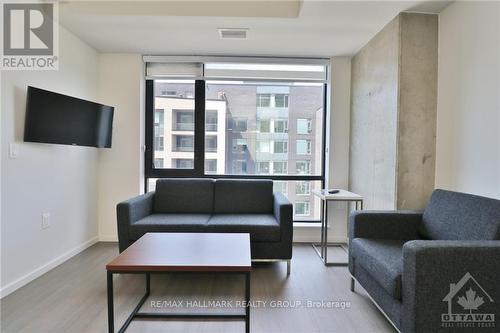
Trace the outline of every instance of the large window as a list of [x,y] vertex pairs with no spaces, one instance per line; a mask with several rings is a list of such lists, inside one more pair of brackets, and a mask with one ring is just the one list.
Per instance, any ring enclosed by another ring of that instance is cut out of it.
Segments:
[[[274,190],[287,196],[294,205],[294,220],[299,221],[318,221],[320,216],[320,202],[312,194],[312,189],[320,189],[324,181],[324,155],[325,83],[317,78],[324,74],[325,66],[271,66],[259,65],[256,74],[249,74],[247,81],[243,75],[250,71],[251,65],[244,65],[240,74],[235,64],[228,73],[239,77],[234,79],[226,78],[223,64],[216,66],[205,64],[204,76],[219,74],[225,79],[212,78],[195,80],[177,79],[148,79],[146,83],[146,168],[147,190],[154,190],[154,179],[164,177],[269,178],[274,180]],[[283,68],[283,72],[292,71],[281,77],[270,77],[268,82],[266,75],[277,75],[277,68]],[[303,81],[286,79],[288,77],[300,77],[302,71],[311,77]]]

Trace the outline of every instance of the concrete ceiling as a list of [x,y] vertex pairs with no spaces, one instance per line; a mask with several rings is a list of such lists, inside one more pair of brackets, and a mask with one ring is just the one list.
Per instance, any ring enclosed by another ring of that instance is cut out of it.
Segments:
[[[340,55],[352,55],[364,45],[385,25],[401,11],[409,11],[437,13],[448,5],[450,1],[322,1],[309,0],[261,1],[216,1],[206,0],[204,1],[66,1],[60,3],[60,22],[68,29],[101,52],[125,52],[147,54],[178,55],[212,55],[289,56],[326,57]],[[220,40],[217,28],[248,28],[248,38],[244,40]]]

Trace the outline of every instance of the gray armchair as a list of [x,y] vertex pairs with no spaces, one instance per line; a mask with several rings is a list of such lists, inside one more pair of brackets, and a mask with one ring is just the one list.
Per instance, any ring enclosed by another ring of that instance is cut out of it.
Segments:
[[500,323],[500,201],[462,193],[436,190],[424,212],[393,212],[365,211],[352,213],[350,223],[349,268],[352,277],[351,288],[354,292],[355,280],[362,286],[395,327],[404,333],[421,332],[452,332],[458,330],[462,332],[498,332]]

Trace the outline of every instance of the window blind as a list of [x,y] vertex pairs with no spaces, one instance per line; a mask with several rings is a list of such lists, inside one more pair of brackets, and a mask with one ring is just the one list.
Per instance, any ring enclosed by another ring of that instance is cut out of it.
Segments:
[[180,78],[230,80],[282,80],[301,81],[323,83],[327,82],[329,60],[318,58],[291,58],[233,57],[201,57],[157,56],[144,56],[143,58],[146,65],[146,78]]

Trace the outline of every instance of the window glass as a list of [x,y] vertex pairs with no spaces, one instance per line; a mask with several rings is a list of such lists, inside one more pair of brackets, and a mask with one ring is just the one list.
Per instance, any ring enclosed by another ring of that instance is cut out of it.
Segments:
[[283,108],[288,107],[288,95],[286,94],[275,94],[275,107],[278,107]]
[[274,133],[287,133],[288,131],[288,120],[279,119],[274,121]]
[[288,170],[287,165],[289,164],[285,161],[274,161],[273,164],[273,174],[278,175],[283,175],[287,174]]
[[[154,80],[154,118],[153,141],[153,155],[154,167],[158,169],[180,169],[193,168],[194,160],[194,81],[166,80]],[[191,160],[189,164],[177,162],[178,159]],[[190,164],[190,168],[185,166]]]
[[[202,172],[206,175],[245,175],[249,177],[256,175],[263,175],[280,183],[274,185],[287,195],[292,202],[309,202],[309,215],[304,215],[308,210],[301,204],[299,220],[314,220],[319,218],[320,205],[316,205],[310,190],[321,185],[322,170],[324,153],[323,149],[324,83],[304,83],[282,80],[259,82],[254,80],[228,81],[217,80],[196,82],[196,87],[205,86],[205,134],[204,147],[199,147],[199,142],[195,142],[195,124],[197,124],[195,111],[195,82],[187,80],[155,80],[147,82],[148,92],[154,91],[154,101],[152,109],[148,111],[148,116],[151,121],[148,131],[153,131],[152,148],[152,163],[157,170],[147,171],[146,178],[165,177],[190,177],[190,169],[194,178]],[[204,169],[194,170],[203,164],[194,163],[194,151],[204,150]],[[293,181],[283,179],[282,176],[296,176]],[[184,169],[169,174],[169,169]]]
[[261,119],[263,120],[259,120],[258,124],[258,128],[259,132],[264,133],[269,133],[270,131],[270,120],[268,119]]
[[311,152],[311,141],[309,140],[304,140],[300,139],[302,140],[296,140],[296,153],[299,155],[303,155],[310,154]]
[[247,124],[247,119],[243,118],[236,118],[234,119],[233,120],[233,131],[238,132],[246,132],[248,127]]
[[233,139],[233,152],[238,153],[243,153],[247,151],[248,149],[247,139]]
[[270,162],[268,161],[260,161],[262,162],[257,162],[257,174],[269,174],[270,172]]
[[274,153],[287,153],[288,151],[288,142],[286,141],[280,140],[282,141],[274,141]]
[[271,94],[257,94],[257,107],[270,107],[271,105]]
[[310,204],[309,202],[305,202],[299,201],[300,202],[295,202],[294,209],[296,217],[297,216],[306,216],[310,214]]
[[256,150],[257,152],[261,152],[270,153],[270,142],[266,140],[259,140],[258,142],[257,140],[257,145]]
[[306,175],[310,174],[311,172],[311,170],[310,165],[311,165],[310,161],[296,161],[296,170],[297,174]]
[[300,195],[309,195],[311,194],[310,189],[310,182],[306,181],[301,181],[296,183],[295,192],[295,194]]
[[312,130],[311,126],[312,126],[311,120],[309,119],[297,119],[297,134],[310,134]]

